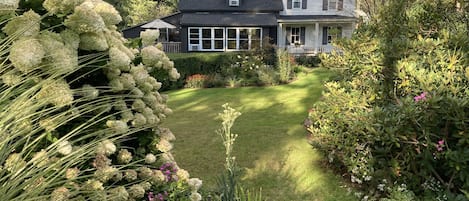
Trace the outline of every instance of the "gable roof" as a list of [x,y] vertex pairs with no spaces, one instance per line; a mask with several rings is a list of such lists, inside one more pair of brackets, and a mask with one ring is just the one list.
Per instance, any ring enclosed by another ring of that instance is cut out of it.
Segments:
[[200,12],[207,11],[220,11],[241,12],[277,12],[283,10],[282,0],[240,0],[240,5],[232,7],[228,6],[228,0],[179,0],[179,5],[178,7],[181,12],[187,11],[192,12],[202,11]]
[[225,13],[207,14],[193,13],[183,14],[183,16],[181,19],[181,25],[190,26],[277,26],[277,19],[275,14],[269,13],[259,14],[237,13]]

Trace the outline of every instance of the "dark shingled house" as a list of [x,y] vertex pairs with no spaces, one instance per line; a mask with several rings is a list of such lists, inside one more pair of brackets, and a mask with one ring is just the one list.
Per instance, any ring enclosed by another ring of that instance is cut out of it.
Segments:
[[229,51],[246,50],[261,46],[262,40],[268,36],[275,44],[277,40],[277,16],[283,8],[282,0],[179,0],[179,8],[181,15],[179,25],[181,29],[180,34],[182,45],[181,49],[187,51]]

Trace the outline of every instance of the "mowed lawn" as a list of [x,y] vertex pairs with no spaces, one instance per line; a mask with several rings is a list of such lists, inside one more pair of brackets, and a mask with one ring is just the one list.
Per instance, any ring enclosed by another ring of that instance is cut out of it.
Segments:
[[187,89],[168,92],[170,98],[168,103],[174,112],[162,125],[171,129],[177,138],[173,152],[179,166],[189,171],[192,177],[197,177],[204,180],[204,190],[215,190],[217,177],[223,171],[225,159],[225,153],[220,136],[214,131],[220,127],[220,121],[216,115],[222,111],[222,104],[227,103],[242,113],[235,123],[233,132],[239,135],[235,143],[234,154],[236,158],[237,165],[242,168],[241,182],[249,189],[256,190],[262,189],[263,198],[270,201],[341,201],[356,200],[352,193],[348,193],[345,180],[324,167],[321,155],[307,143],[305,131],[302,124],[308,110],[320,97],[323,89],[322,84],[330,74],[326,69],[315,69],[308,73],[300,75],[297,80],[287,85],[268,87],[229,88],[199,89]]

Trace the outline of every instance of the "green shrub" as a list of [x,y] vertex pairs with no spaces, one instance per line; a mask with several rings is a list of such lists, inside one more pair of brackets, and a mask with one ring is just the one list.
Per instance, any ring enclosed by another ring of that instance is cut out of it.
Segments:
[[295,57],[295,62],[299,65],[301,65],[312,68],[313,67],[318,67],[321,62],[321,60],[319,56],[297,56],[299,57]]
[[278,60],[277,65],[278,63],[277,69],[279,73],[279,81],[282,83],[288,83],[294,75],[293,70],[292,58],[288,53],[286,50],[278,49],[277,52],[277,58]]
[[[339,44],[343,51],[339,54],[322,55],[322,65],[332,67],[340,71],[343,79],[327,83],[323,99],[313,107],[309,115],[313,123],[309,130],[312,132],[312,144],[328,156],[329,161],[350,174],[351,181],[360,185],[373,197],[389,197],[393,200],[405,200],[415,194],[417,198],[456,199],[465,200],[462,190],[469,188],[469,153],[466,149],[469,145],[468,125],[469,119],[469,74],[468,63],[465,52],[453,47],[455,38],[442,29],[438,34],[439,38],[425,38],[417,36],[408,41],[405,57],[396,58],[395,71],[390,72],[388,67],[384,67],[383,62],[388,55],[382,53],[387,44],[372,34],[362,32],[351,40]],[[389,188],[397,188],[398,184],[406,184],[408,191],[404,192],[377,190],[382,184],[381,180],[387,180]],[[466,29],[454,29],[454,33],[464,32],[467,37],[457,37],[461,41],[469,41]],[[391,92],[384,82],[391,74],[393,87]]]

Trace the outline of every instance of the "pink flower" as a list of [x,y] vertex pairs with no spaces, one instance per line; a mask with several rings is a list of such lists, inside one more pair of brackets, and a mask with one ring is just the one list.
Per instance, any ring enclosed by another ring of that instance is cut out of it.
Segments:
[[440,141],[439,139],[437,146],[436,144],[437,151],[441,152],[445,149],[443,149],[445,141],[442,139]]
[[426,97],[428,93],[426,92],[424,92],[418,96],[416,96],[414,97],[414,101],[417,102],[424,100],[426,100],[427,97]]

